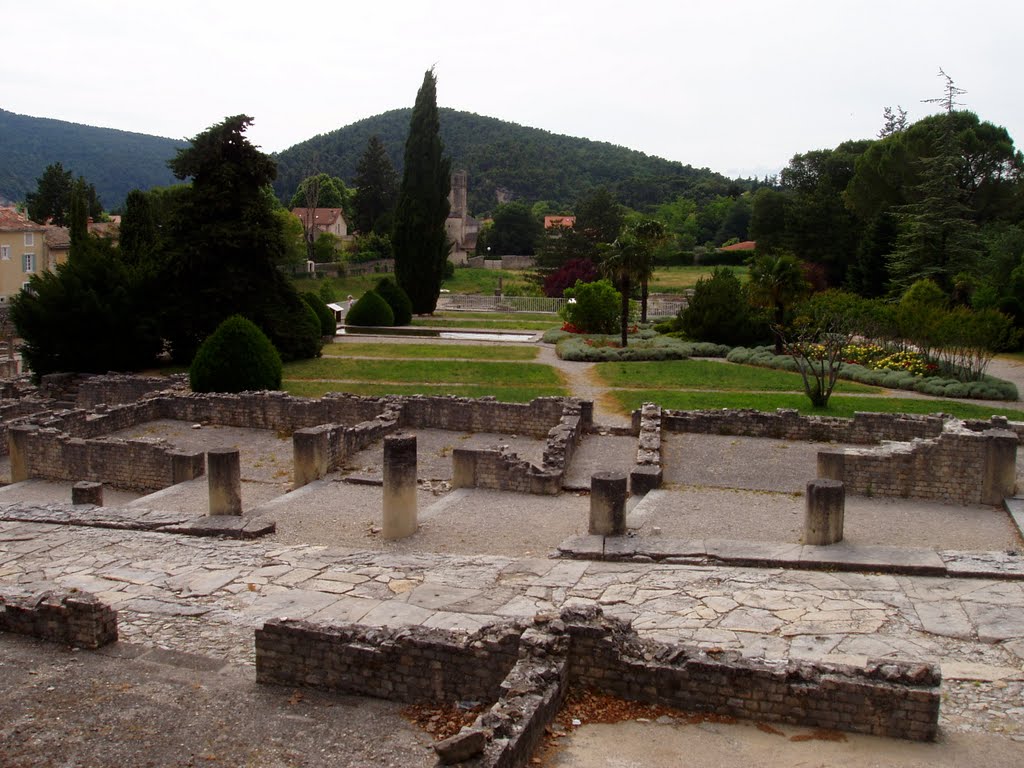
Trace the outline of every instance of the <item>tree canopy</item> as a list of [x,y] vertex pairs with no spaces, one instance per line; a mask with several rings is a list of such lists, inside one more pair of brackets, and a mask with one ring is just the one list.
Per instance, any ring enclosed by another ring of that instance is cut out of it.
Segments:
[[356,189],[353,202],[354,214],[354,225],[357,232],[364,234],[375,233],[384,234],[390,231],[398,190],[398,177],[393,165],[379,136],[375,134],[368,141],[365,151],[356,166],[355,183]]

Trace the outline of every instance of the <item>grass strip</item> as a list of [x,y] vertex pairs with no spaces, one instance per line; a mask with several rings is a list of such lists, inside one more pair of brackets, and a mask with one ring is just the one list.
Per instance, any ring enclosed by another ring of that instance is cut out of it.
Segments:
[[345,392],[353,394],[368,396],[401,395],[450,395],[475,398],[491,396],[502,402],[525,403],[542,396],[567,396],[568,392],[562,387],[526,387],[469,385],[463,386],[454,385],[390,384],[289,380],[285,380],[282,385],[284,390],[290,394],[303,397],[319,397],[331,392]]
[[460,317],[452,319],[446,317],[441,318],[436,317],[414,317],[410,325],[424,327],[508,330],[519,330],[542,331],[554,327],[560,327],[561,321],[556,317],[546,320],[534,321],[515,318],[486,320],[464,319]]
[[284,379],[320,379],[327,380],[438,384],[477,384],[491,387],[526,386],[560,387],[562,383],[559,373],[552,367],[538,363],[429,361],[411,360],[357,360],[334,357],[323,357],[285,364],[283,375]]
[[397,359],[441,359],[445,358],[475,360],[533,360],[539,355],[540,349],[535,346],[493,345],[469,345],[427,344],[415,343],[401,344],[350,342],[341,342],[325,345],[322,351],[324,356],[335,357],[367,357]]
[[618,390],[610,393],[626,412],[639,408],[644,402],[655,402],[663,407],[677,410],[730,409],[748,408],[771,412],[778,408],[796,409],[805,415],[824,415],[850,418],[856,411],[867,412],[926,414],[944,412],[959,418],[976,418],[985,419],[993,415],[1001,415],[1013,420],[1024,420],[1024,412],[961,401],[874,397],[850,397],[832,396],[827,409],[818,409],[811,407],[809,399],[803,394],[767,394],[732,392],[675,392],[656,390]]
[[[757,391],[803,392],[803,382],[801,376],[796,373],[758,367],[689,359],[642,362],[612,362],[597,364],[596,373],[608,386],[627,388],[641,383],[645,389],[693,389]],[[835,391],[851,393],[880,393],[879,388],[848,381],[838,381]]]

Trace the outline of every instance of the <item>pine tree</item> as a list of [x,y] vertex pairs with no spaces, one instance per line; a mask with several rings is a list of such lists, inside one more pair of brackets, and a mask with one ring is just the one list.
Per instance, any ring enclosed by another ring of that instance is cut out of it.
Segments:
[[952,289],[952,277],[961,272],[974,273],[984,248],[969,206],[964,201],[964,191],[957,185],[963,162],[952,129],[952,119],[948,116],[946,128],[937,140],[934,155],[920,159],[921,181],[913,190],[914,202],[895,208],[895,215],[899,224],[899,232],[894,249],[887,259],[893,287],[901,291],[922,278],[932,279],[945,290]]
[[448,197],[450,190],[450,160],[443,155],[443,146],[439,134],[440,124],[436,98],[436,80],[433,70],[428,70],[418,93],[411,117],[410,130],[405,149],[404,171],[396,209],[394,234],[395,270],[397,282],[411,298],[414,313],[432,313],[436,306],[450,245],[445,226],[450,207]]
[[354,201],[355,214],[354,223],[357,232],[365,234],[387,228],[380,225],[394,209],[398,191],[398,181],[397,174],[378,135],[373,135],[369,140],[365,151],[358,162],[355,179],[356,191]]

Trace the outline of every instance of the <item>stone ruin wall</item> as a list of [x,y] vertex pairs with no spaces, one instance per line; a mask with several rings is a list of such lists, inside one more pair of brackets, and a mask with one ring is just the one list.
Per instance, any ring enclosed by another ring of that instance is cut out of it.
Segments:
[[[12,479],[88,480],[140,491],[154,491],[203,474],[203,454],[182,454],[164,440],[107,438],[109,434],[160,419],[272,430],[293,435],[295,488],[319,478],[344,465],[347,458],[397,429],[435,428],[454,431],[520,434],[547,438],[543,467],[537,468],[513,455],[479,452],[481,486],[536,493],[559,493],[561,479],[584,430],[591,426],[591,404],[559,398],[539,398],[527,404],[501,403],[489,398],[429,397],[424,396],[375,398],[337,393],[314,399],[294,397],[280,392],[250,392],[238,394],[197,394],[164,390],[135,402],[97,406],[94,410],[78,409],[41,412],[27,401],[13,401],[6,406],[25,417],[5,429],[8,438],[0,444],[0,453],[14,446],[18,456],[12,456]],[[80,393],[89,387],[89,399],[104,391],[116,399],[136,391],[128,376],[89,377],[78,383]],[[138,385],[138,391],[151,391],[151,378]]]
[[990,429],[984,432],[972,431],[955,422],[949,422],[945,432],[935,438],[901,443],[886,443],[875,448],[855,449],[829,449],[818,452],[818,477],[842,481],[847,492],[855,494],[927,499],[956,504],[979,504],[998,505],[1015,493],[1017,434],[1008,430]]
[[0,631],[23,635],[82,648],[95,649],[116,641],[118,637],[117,624],[117,612],[90,594],[78,592],[51,591],[33,592],[15,587],[4,587],[0,592]]
[[477,730],[482,754],[475,766],[524,765],[557,712],[570,685],[595,690],[631,700],[729,716],[924,741],[935,739],[939,712],[941,676],[936,666],[892,661],[870,661],[865,668],[793,661],[776,663],[744,658],[736,652],[707,653],[700,648],[641,640],[625,621],[603,616],[599,608],[564,608],[560,615],[538,617],[532,626],[500,624],[469,634],[422,628],[376,629],[354,625],[332,626],[289,620],[272,620],[256,631],[257,682],[289,686],[307,686],[347,694],[369,695],[404,702],[478,700],[492,704],[459,739],[469,740]]
[[[821,416],[802,416],[795,409],[779,409],[773,413],[750,410],[720,410],[678,411],[665,409],[662,414],[662,427],[665,431],[768,438],[804,441],[849,443],[854,444],[876,444],[884,440],[899,441],[937,437],[943,430],[943,417],[936,415],[927,416],[857,412],[852,419]],[[640,411],[633,411],[634,431],[640,430]]]

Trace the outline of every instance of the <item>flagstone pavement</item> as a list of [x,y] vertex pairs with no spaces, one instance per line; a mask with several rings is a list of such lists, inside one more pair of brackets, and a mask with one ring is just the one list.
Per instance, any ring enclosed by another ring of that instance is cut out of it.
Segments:
[[395,554],[273,542],[208,539],[146,532],[10,522],[0,523],[0,586],[35,591],[57,586],[89,591],[118,609],[121,639],[248,665],[253,664],[253,629],[272,616],[382,625],[417,625],[471,630],[497,619],[524,618],[569,605],[598,604],[606,613],[627,619],[645,637],[668,642],[687,642],[771,659],[798,658],[854,663],[880,657],[937,662],[943,671],[942,727],[958,730],[1003,733],[1024,741],[1024,581],[789,570],[407,553]]

